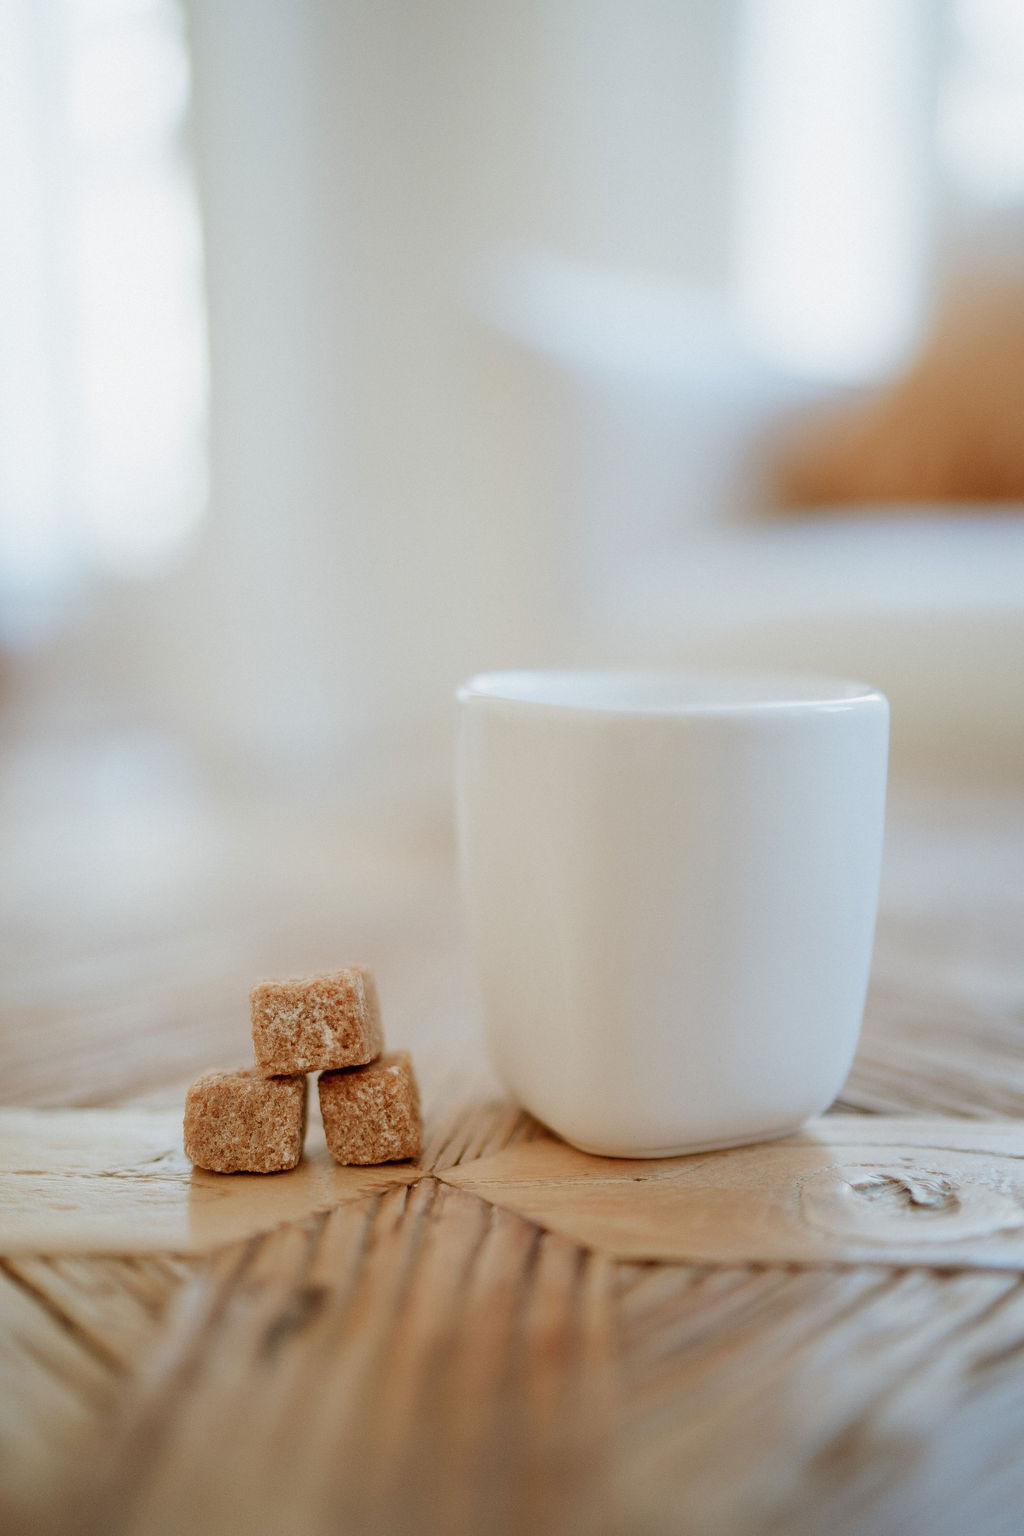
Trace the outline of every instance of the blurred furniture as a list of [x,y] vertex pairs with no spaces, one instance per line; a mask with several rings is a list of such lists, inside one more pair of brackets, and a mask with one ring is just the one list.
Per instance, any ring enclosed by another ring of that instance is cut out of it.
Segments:
[[[200,1259],[9,1259],[0,1270],[0,1502],[7,1529],[163,1533],[312,1532],[709,1532],[724,1536],[901,1530],[991,1536],[1014,1529],[1024,1493],[1023,1283],[1018,1273],[964,1269],[745,1267],[610,1263],[520,1217],[428,1179]],[[180,1106],[186,1081],[206,1064],[239,1057],[249,980],[360,956],[377,969],[391,1040],[413,1048],[426,1091],[426,1167],[443,1171],[532,1135],[535,1127],[495,1093],[475,1043],[447,825],[434,811],[381,793],[337,808],[226,799],[145,743],[103,741],[28,745],[4,758],[2,1085],[11,1104]],[[1019,794],[909,796],[893,807],[874,971],[863,1043],[841,1104],[848,1110],[1019,1117],[1024,1110],[1024,977],[1020,955],[1024,807]]]
[[999,509],[932,500],[907,507],[893,502],[785,513],[772,508],[774,453],[796,422],[840,410],[836,388],[768,366],[739,336],[727,308],[706,292],[631,278],[624,273],[533,252],[493,266],[481,291],[481,316],[516,357],[544,413],[557,379],[561,433],[537,486],[565,527],[565,542],[549,551],[554,592],[570,591],[575,607],[574,654],[591,661],[815,671],[862,678],[885,690],[893,705],[892,766],[897,775],[969,782],[1019,782],[1024,752],[1024,524],[1018,504]]
[[948,283],[924,348],[907,372],[890,383],[805,422],[781,456],[779,492],[784,503],[813,509],[838,503],[888,504],[997,503],[1018,514],[1024,501],[1024,449],[1019,428],[1024,402],[1024,274],[1021,270],[1021,228],[1015,220],[1010,259],[991,232],[970,264]]

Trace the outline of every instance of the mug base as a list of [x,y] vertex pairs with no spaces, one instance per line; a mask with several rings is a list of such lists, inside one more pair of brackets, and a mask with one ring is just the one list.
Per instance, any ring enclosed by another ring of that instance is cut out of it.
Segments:
[[665,1159],[734,1148],[782,1139],[799,1131],[808,1122],[802,1121],[782,1129],[755,1133],[737,1137],[639,1150],[635,1148],[614,1148],[589,1144],[567,1137],[562,1137],[568,1144],[589,1155],[608,1158],[638,1160],[651,1159]]

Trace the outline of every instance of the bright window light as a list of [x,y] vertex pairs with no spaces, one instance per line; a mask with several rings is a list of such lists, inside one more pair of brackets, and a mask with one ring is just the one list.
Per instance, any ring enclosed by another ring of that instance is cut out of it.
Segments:
[[958,0],[953,8],[948,66],[939,99],[938,128],[940,148],[954,188],[980,204],[1019,204],[1024,198],[1024,4],[1019,0]]
[[740,320],[749,339],[771,363],[807,376],[840,382],[868,381],[899,364],[915,339],[924,297],[929,187],[929,18],[921,0],[742,0],[737,101],[736,297]]
[[162,571],[178,554],[201,517],[205,496],[206,355],[199,222],[182,142],[188,98],[188,65],[179,0],[4,0],[0,7],[0,195],[5,209],[0,253],[0,477],[0,579],[6,590],[48,590],[93,569],[138,576]]

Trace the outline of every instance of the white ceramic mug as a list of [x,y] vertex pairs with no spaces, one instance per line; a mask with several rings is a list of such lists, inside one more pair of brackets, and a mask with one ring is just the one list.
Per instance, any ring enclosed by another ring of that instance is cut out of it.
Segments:
[[490,1053],[506,1087],[540,1120],[583,1150],[611,1156],[663,1156],[784,1135],[829,1106],[847,1076],[859,1034],[872,950],[882,844],[888,743],[888,702],[871,687],[832,679],[538,670],[477,676],[459,691],[458,804],[464,879]]

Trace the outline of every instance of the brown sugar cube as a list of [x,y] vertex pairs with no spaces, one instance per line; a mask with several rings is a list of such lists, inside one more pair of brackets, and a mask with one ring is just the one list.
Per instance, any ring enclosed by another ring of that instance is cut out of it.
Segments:
[[328,1149],[336,1162],[343,1164],[373,1164],[419,1157],[422,1139],[419,1096],[409,1053],[400,1050],[383,1056],[371,1065],[352,1070],[324,1072],[319,1079],[319,1098]]
[[360,1065],[374,1061],[384,1047],[376,985],[370,969],[358,966],[287,981],[270,980],[258,983],[250,990],[250,1008],[256,1065],[264,1075],[295,1074]]
[[209,1071],[198,1078],[187,1091],[184,1122],[184,1152],[197,1167],[216,1172],[270,1173],[294,1168],[301,1158],[306,1126],[307,1078],[299,1076],[266,1077],[253,1067],[232,1071]]

